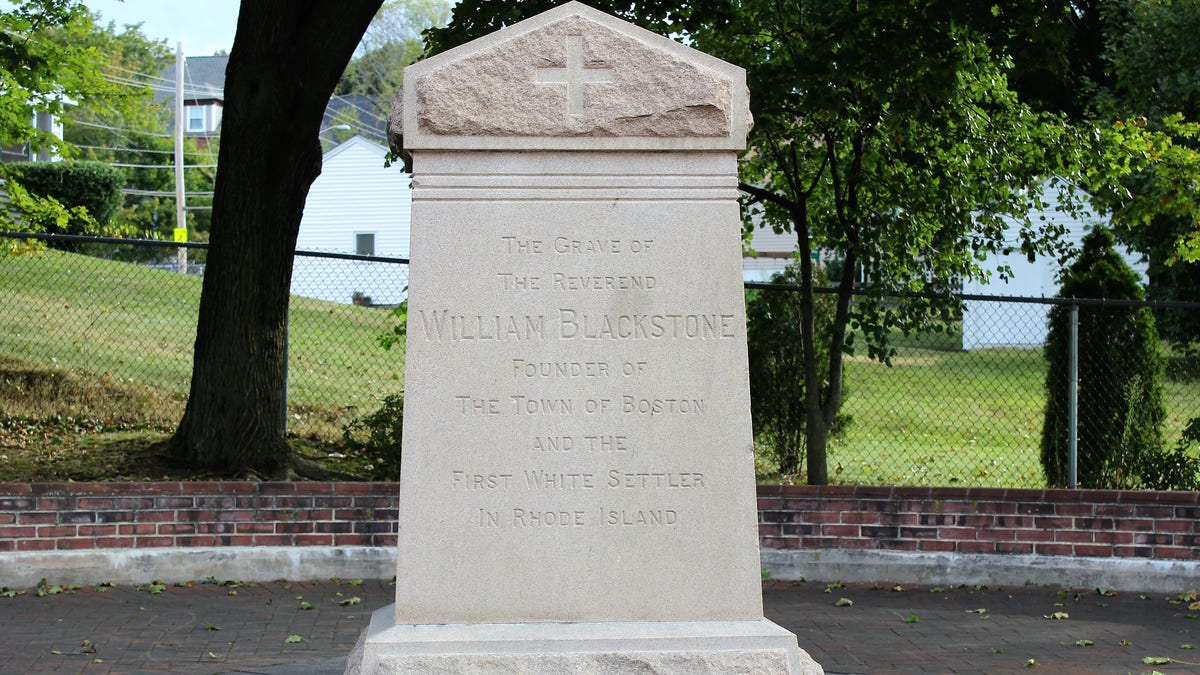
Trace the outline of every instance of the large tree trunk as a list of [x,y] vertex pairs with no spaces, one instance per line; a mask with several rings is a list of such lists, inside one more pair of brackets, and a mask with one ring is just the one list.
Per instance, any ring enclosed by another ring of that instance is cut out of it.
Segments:
[[210,246],[201,300],[190,395],[181,424],[170,443],[173,457],[188,466],[226,474],[249,470],[277,476],[292,458],[284,437],[287,318],[293,252],[307,192],[321,170],[320,123],[330,95],[381,0],[343,0],[339,2],[256,0],[242,3],[227,72],[218,175],[214,197]]

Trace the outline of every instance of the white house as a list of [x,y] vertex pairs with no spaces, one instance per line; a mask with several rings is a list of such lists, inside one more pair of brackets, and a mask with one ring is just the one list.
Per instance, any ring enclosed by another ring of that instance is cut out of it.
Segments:
[[[404,173],[399,163],[384,167],[386,148],[358,135],[324,153],[321,173],[309,191],[297,239],[296,250],[400,258],[407,258],[409,253],[411,194],[410,175]],[[349,304],[358,297],[369,298],[370,304],[394,305],[404,300],[407,283],[407,266],[389,263],[297,256],[293,267],[292,294]]]
[[[1050,305],[971,300],[965,302],[962,326],[962,346],[964,350],[999,347],[1036,348],[1044,344],[1048,329],[1047,318]],[[1053,257],[1043,256],[1030,263],[1019,250],[1019,225],[1014,221],[1008,229],[1006,243],[1018,248],[1017,252],[1007,255],[994,254],[981,263],[981,267],[991,272],[989,281],[974,280],[964,283],[963,290],[964,295],[985,295],[1009,297],[1050,298],[1057,296],[1059,291],[1058,276],[1062,268]],[[1084,208],[1077,218],[1053,205],[1033,215],[1034,223],[1044,218],[1047,223],[1064,226],[1066,230],[1065,240],[1077,250],[1085,234],[1094,226],[1106,223],[1106,219],[1090,208]],[[1146,280],[1146,267],[1140,255],[1118,246],[1127,263]],[[1011,268],[1011,277],[1006,281],[999,279],[998,269],[1005,263]]]
[[743,254],[743,280],[749,282],[769,282],[774,274],[782,272],[793,259],[797,245],[796,235],[790,232],[776,233],[769,227],[755,227],[750,245],[754,255]]

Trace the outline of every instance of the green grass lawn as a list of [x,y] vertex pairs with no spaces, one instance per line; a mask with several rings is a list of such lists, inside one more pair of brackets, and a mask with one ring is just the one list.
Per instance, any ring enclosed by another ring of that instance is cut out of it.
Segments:
[[[63,414],[86,417],[92,399],[103,398],[106,409],[92,412],[101,417],[137,417],[157,426],[172,426],[182,413],[189,383],[201,280],[176,273],[68,253],[49,251],[38,254],[0,258],[0,353],[6,357],[8,369],[82,375],[81,381],[133,392],[123,397],[101,397],[88,386],[58,392]],[[386,310],[334,303],[293,296],[289,334],[289,376],[290,428],[300,435],[336,436],[343,421],[377,408],[382,397],[402,388],[403,350],[384,351],[375,340],[390,324]],[[24,415],[19,395],[0,399],[0,415]]]
[[[54,416],[82,420],[81,429],[146,427],[168,432],[181,416],[188,388],[201,280],[176,273],[59,252],[0,259],[0,433],[5,419],[42,419]],[[828,456],[831,480],[842,483],[916,485],[1043,486],[1039,455],[1045,365],[1040,349],[960,350],[960,336],[955,331],[900,339],[892,367],[861,357],[847,358],[845,413],[853,418],[845,434],[831,443]],[[292,433],[324,443],[336,442],[346,422],[377,409],[383,397],[402,390],[403,352],[398,347],[386,352],[375,341],[392,323],[385,310],[292,297],[289,343],[289,426]],[[1200,378],[1167,380],[1168,442],[1174,444],[1188,418],[1200,416]],[[39,443],[35,431],[10,425],[11,443]]]
[[[1019,487],[1045,487],[1039,456],[1045,400],[1044,383],[1046,365],[1041,349],[1003,349],[957,350],[951,333],[901,341],[893,366],[859,357],[847,358],[845,375],[848,392],[842,411],[853,418],[844,435],[830,443],[828,458],[832,480],[844,483],[947,486],[960,485]],[[1165,434],[1168,445],[1174,446],[1189,418],[1200,416],[1200,377],[1166,379],[1165,400],[1168,413]],[[1081,401],[1081,421],[1086,414],[1086,401]]]
[[1038,455],[1045,397],[1043,391],[1044,363],[1040,350],[993,349],[962,352],[903,349],[890,366],[858,357],[847,360],[846,379],[849,394],[842,409],[853,418],[844,436],[830,445],[829,466],[842,466],[841,475],[831,470],[839,482],[867,484],[932,485],[976,485],[1026,487],[1044,486]]

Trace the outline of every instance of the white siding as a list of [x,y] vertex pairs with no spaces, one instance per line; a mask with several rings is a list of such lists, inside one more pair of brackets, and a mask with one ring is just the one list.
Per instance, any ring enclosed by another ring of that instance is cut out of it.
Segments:
[[[408,258],[409,249],[411,195],[410,178],[398,163],[384,168],[385,147],[355,136],[325,154],[321,174],[314,182],[308,195],[297,241],[297,250],[354,253],[358,234],[374,234],[375,256]],[[374,304],[398,304],[403,298],[404,283],[396,281],[408,271],[399,265],[296,257],[291,290],[294,294],[350,304],[353,293],[358,292],[370,297]]]
[[781,257],[777,254],[790,254],[795,252],[797,242],[795,234],[788,232],[777,234],[769,227],[757,227],[753,232],[750,247],[758,256],[744,255],[743,260],[743,281],[768,282],[775,273],[782,272],[793,259],[793,256]]
[[[962,327],[964,349],[999,347],[1035,348],[1043,346],[1047,332],[1047,317],[1050,306],[980,301],[969,301],[965,303]],[[1059,293],[1058,276],[1062,267],[1052,257],[1039,257],[1031,264],[1021,252],[1006,255],[992,255],[980,265],[992,273],[989,281],[973,280],[964,284],[963,294],[990,295],[1012,297],[1053,298]],[[1047,222],[1066,226],[1066,238],[1076,250],[1087,231],[1096,225],[1106,223],[1101,215],[1087,207],[1078,219],[1052,206],[1044,211],[1034,214],[1032,219],[1036,224],[1043,216]],[[1145,266],[1138,255],[1118,246],[1128,263],[1145,278]],[[1019,247],[1019,226],[1014,222],[1009,227],[1006,243]],[[1000,280],[997,271],[1003,263],[1008,263],[1012,273],[1007,282]]]

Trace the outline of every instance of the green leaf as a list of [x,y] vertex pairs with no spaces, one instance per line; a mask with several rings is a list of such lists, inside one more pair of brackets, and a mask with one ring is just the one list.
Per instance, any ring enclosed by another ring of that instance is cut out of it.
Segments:
[[847,598],[843,597],[835,602],[835,607],[844,607],[853,606],[853,601]]
[[920,620],[918,616],[914,614],[910,614],[903,620],[907,623],[918,623]]
[[1081,639],[1074,642],[1075,646],[1086,647],[1093,646],[1095,645],[1094,641],[1086,639]]
[[204,621],[204,628],[209,631],[219,631],[222,629],[214,625],[207,621]]
[[304,601],[300,603],[300,610],[310,610],[314,608],[314,606],[311,602]]
[[294,644],[298,643],[303,642],[304,638],[299,635],[293,634],[286,637],[284,641],[285,644]]
[[1148,665],[1168,665],[1173,661],[1167,657],[1145,657],[1142,662]]
[[1069,619],[1069,614],[1066,612],[1056,612],[1050,615],[1044,615],[1044,618],[1050,620],[1064,620]]
[[338,605],[343,606],[358,605],[362,603],[362,599],[356,596],[354,596],[340,601]]

